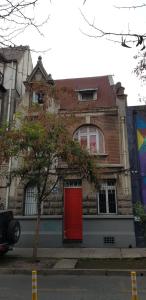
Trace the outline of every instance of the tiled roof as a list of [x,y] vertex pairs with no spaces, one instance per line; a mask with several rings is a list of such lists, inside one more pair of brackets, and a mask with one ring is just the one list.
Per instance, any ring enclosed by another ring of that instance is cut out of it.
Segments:
[[61,109],[82,109],[80,108],[90,109],[100,107],[108,107],[115,106],[116,104],[116,97],[114,89],[114,84],[111,84],[110,77],[111,76],[105,76],[93,77],[77,78],[65,79],[55,80],[55,83],[58,88],[66,88],[71,89],[75,91],[87,89],[97,89],[97,100],[93,101],[78,101],[77,94],[76,95],[76,100],[75,98],[71,100],[70,97],[65,97],[65,99],[64,100],[62,96],[61,105]]
[[25,51],[29,49],[29,46],[18,46],[16,47],[10,47],[4,48],[0,48],[0,61],[3,57],[3,60],[10,61],[19,61],[24,53]]

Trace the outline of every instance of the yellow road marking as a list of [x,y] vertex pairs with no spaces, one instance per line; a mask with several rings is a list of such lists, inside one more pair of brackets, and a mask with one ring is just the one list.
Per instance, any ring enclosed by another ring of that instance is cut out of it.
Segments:
[[[122,289],[119,291],[124,293],[125,292],[129,292],[130,294],[131,290],[131,289],[126,288],[128,289],[124,288],[126,289]],[[144,289],[138,289],[138,293],[141,292],[146,292],[146,288],[142,288]]]
[[83,292],[88,291],[88,289],[84,289],[70,288],[66,289],[68,288],[62,288],[58,289],[57,287],[57,289],[53,288],[55,289],[51,288],[39,288],[38,291],[43,291],[58,292],[68,292],[72,291],[70,292],[75,291],[76,292],[77,291],[81,291],[81,292],[85,291]]

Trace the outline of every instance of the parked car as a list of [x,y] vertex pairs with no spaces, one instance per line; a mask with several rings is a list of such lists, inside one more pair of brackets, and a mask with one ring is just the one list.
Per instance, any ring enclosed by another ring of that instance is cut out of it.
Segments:
[[2,255],[13,248],[14,244],[18,242],[20,235],[21,232],[20,225],[19,221],[14,219],[13,214],[13,212],[9,210],[0,210],[0,255]]

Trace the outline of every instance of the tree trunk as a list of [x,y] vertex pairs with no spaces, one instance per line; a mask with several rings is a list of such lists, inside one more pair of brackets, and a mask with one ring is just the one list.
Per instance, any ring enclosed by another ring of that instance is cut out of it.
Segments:
[[33,261],[36,261],[37,259],[38,242],[39,241],[40,225],[40,221],[41,209],[41,205],[39,201],[38,206],[38,212],[36,222],[35,232],[34,236],[33,249]]

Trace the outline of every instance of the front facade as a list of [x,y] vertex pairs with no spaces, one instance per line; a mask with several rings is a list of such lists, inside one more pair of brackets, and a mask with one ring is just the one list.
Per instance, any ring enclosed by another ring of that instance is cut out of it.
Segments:
[[[146,105],[142,106],[131,106],[127,108],[127,117],[128,139],[129,146],[130,168],[131,178],[132,192],[132,200],[134,206],[138,202],[142,202],[142,205],[146,206]],[[135,217],[135,226],[136,238],[137,246],[145,246],[144,232],[139,220]]]
[[[93,187],[90,183],[72,174],[67,175],[53,190],[49,198],[42,204],[41,229],[39,247],[60,247],[63,245],[80,245],[80,247],[135,247],[135,239],[133,215],[131,197],[131,191],[130,176],[128,171],[129,167],[126,124],[125,122],[126,112],[126,96],[123,88],[120,83],[114,84],[111,76],[107,76],[58,80],[53,80],[50,74],[47,74],[42,64],[40,56],[37,65],[25,82],[26,92],[18,109],[21,110],[21,105],[28,107],[35,104],[39,105],[41,109],[56,113],[76,116],[76,122],[72,125],[71,132],[73,139],[78,140],[81,145],[87,148],[90,154],[97,157],[97,165],[100,175],[98,187]],[[35,199],[36,191],[36,187],[28,183],[25,185],[20,182],[14,182],[10,188],[9,199],[9,208],[13,209],[18,218],[21,220],[22,228],[22,235],[18,246],[31,247],[35,223],[36,205]],[[56,92],[56,98],[50,97],[49,88],[53,87]]]

